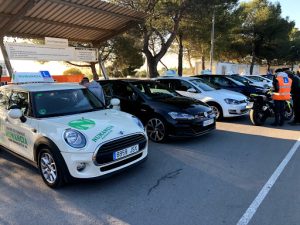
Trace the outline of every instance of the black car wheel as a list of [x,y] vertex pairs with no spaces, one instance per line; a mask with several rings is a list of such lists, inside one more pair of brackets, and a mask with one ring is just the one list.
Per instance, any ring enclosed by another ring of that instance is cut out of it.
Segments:
[[152,140],[154,142],[162,142],[166,139],[167,135],[166,128],[165,124],[162,119],[158,118],[152,118],[148,120],[146,127],[147,134],[151,141]]
[[39,164],[39,169],[44,182],[50,187],[53,188],[57,188],[62,185],[63,185],[64,181],[63,176],[62,166],[59,159],[55,155],[55,154],[50,151],[50,149],[45,148],[40,151],[38,160]]

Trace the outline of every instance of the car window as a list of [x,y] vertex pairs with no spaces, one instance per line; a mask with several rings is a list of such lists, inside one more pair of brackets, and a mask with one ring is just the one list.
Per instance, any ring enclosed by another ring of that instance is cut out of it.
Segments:
[[158,82],[143,82],[139,83],[133,83],[133,86],[137,88],[140,92],[148,98],[153,99],[167,98],[172,97],[179,96],[181,96],[171,89],[168,88],[164,85],[162,85]]
[[135,93],[131,87],[130,88],[129,84],[116,82],[112,84],[112,95],[120,99],[132,99],[132,98],[135,94]]
[[204,80],[200,79],[194,79],[190,81],[192,82],[192,83],[199,88],[204,91],[215,91],[216,89],[214,85],[213,87],[213,85],[209,83]]
[[178,89],[175,90],[179,91],[186,91],[192,88],[195,89],[192,84],[191,84],[186,81],[181,80],[180,83],[180,87],[179,85]]
[[76,114],[88,112],[97,111],[103,109],[103,105],[92,92],[85,88],[81,89],[59,90],[49,91],[33,92],[33,100],[35,112],[36,117],[40,118],[47,117],[60,116]]
[[10,108],[11,107],[16,106],[20,109],[21,109],[24,115],[28,115],[29,109],[29,94],[26,92],[21,92],[15,91],[11,94],[8,107]]
[[215,84],[225,87],[229,87],[233,85],[230,84],[230,81],[223,77],[219,76],[218,77],[214,77],[214,80]]
[[0,92],[0,109],[8,109],[10,94],[12,93],[9,91],[3,90],[1,91]]
[[111,84],[107,83],[105,84],[100,85],[102,86],[102,87],[105,98],[105,102],[109,102],[113,97],[113,95],[111,89]]

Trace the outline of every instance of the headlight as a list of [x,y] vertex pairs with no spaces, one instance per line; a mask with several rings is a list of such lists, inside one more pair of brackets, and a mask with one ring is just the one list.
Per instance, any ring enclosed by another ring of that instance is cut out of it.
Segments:
[[233,104],[237,105],[241,103],[237,100],[233,99],[227,99],[229,98],[223,100],[228,104]]
[[137,117],[133,116],[132,117],[135,122],[140,128],[144,130],[145,129],[143,124],[142,123]]
[[67,144],[74,148],[81,148],[85,147],[86,143],[86,139],[83,134],[76,130],[71,129],[67,129],[64,134],[64,138]]
[[192,120],[196,118],[192,115],[184,113],[176,112],[169,112],[168,114],[175,120]]

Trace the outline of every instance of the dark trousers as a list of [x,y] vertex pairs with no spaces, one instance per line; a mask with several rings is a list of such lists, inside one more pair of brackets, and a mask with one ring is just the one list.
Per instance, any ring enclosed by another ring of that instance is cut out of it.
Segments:
[[293,96],[293,101],[294,117],[294,121],[298,123],[300,123],[300,96]]
[[275,121],[274,123],[279,125],[283,125],[284,123],[284,114],[285,112],[284,107],[285,101],[274,100],[274,105],[275,117]]

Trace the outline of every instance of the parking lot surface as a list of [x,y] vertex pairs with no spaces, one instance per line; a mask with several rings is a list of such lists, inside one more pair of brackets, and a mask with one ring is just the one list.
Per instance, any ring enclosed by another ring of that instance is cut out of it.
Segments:
[[[270,126],[256,127],[250,124],[249,118],[246,116],[242,118],[226,120],[217,124],[217,130],[207,135],[193,139],[177,140],[171,140],[163,144],[149,143],[149,158],[145,163],[122,173],[103,180],[79,182],[65,186],[57,190],[49,189],[43,182],[36,169],[0,149],[0,225],[17,224],[65,224],[136,224],[151,225],[155,224],[168,225],[182,225],[186,224],[209,225],[237,224],[240,219],[279,165],[300,137],[299,127],[294,127],[287,125],[281,128],[275,128]],[[300,165],[300,151],[297,150],[249,222],[252,225],[294,225],[299,224],[300,218],[300,181],[299,177]]]

